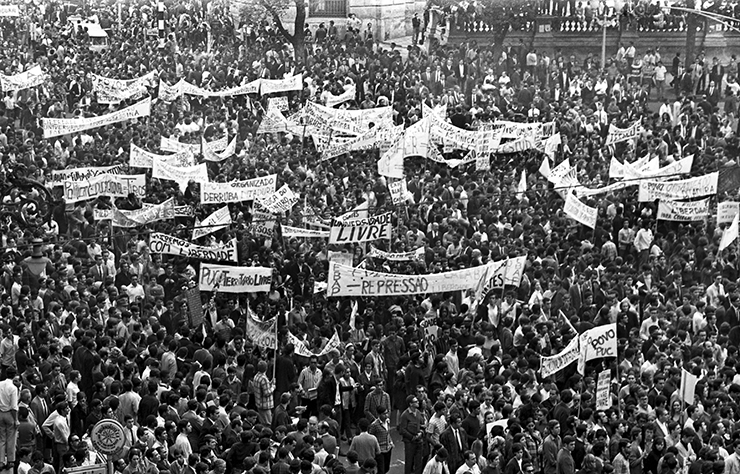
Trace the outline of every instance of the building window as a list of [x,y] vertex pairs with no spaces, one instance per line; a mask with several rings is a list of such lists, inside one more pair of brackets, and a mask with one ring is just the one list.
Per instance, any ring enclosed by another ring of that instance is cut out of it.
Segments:
[[309,2],[309,17],[338,17],[343,18],[347,16],[347,0],[313,0]]

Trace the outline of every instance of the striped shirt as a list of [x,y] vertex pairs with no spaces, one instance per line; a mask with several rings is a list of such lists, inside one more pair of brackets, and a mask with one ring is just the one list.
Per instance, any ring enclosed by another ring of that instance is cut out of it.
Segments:
[[255,395],[255,403],[258,409],[262,410],[273,409],[274,407],[274,399],[273,395],[274,389],[272,386],[270,381],[265,373],[260,372],[254,377]]
[[302,370],[299,376],[298,382],[303,389],[305,398],[314,399],[317,397],[317,390],[322,378],[322,371],[317,368],[313,371],[309,365]]

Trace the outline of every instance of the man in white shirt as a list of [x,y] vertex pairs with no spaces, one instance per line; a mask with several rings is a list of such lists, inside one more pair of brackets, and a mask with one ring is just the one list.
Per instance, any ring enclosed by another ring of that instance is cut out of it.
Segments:
[[0,463],[13,466],[16,453],[16,443],[18,422],[17,414],[18,410],[20,381],[17,377],[17,370],[13,367],[7,367],[6,372],[7,378],[0,383]]
[[725,297],[726,293],[722,281],[722,276],[718,273],[714,275],[714,281],[707,289],[705,293],[708,300],[708,304],[714,308],[718,308],[721,303],[721,299]]
[[638,253],[638,269],[648,262],[648,252],[652,243],[654,238],[652,230],[649,228],[649,224],[647,220],[643,220],[641,229],[637,233],[635,237],[634,246]]
[[458,468],[456,474],[464,474],[469,471],[472,474],[480,474],[481,472],[477,462],[477,456],[471,451],[469,450],[464,453],[464,464]]

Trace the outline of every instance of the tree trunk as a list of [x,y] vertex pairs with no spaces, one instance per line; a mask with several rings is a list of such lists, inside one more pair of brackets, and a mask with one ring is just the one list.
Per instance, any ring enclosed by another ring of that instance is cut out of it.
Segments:
[[[685,68],[687,68],[694,63],[695,57],[696,32],[699,21],[699,16],[693,13],[687,13],[687,30],[686,45]],[[695,8],[695,0],[686,0],[686,8],[692,10]]]
[[292,43],[294,48],[294,54],[296,63],[299,65],[305,64],[305,31],[304,29],[306,17],[306,5],[305,0],[295,0],[296,14],[294,25],[294,31]]

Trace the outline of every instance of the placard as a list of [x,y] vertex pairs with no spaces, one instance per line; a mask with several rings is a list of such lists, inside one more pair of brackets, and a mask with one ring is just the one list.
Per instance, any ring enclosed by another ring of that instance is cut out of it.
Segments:
[[250,201],[269,196],[275,192],[277,181],[277,174],[270,175],[241,181],[234,181],[226,183],[208,182],[201,184],[201,204],[207,204],[228,203],[235,202]]
[[294,205],[298,202],[299,198],[289,187],[286,183],[283,186],[272,194],[265,197],[257,199],[258,204],[268,210],[272,213],[277,214],[290,211]]
[[687,202],[665,201],[661,200],[659,203],[657,216],[657,220],[678,221],[689,222],[702,220],[709,215],[709,198],[698,201]]
[[272,280],[272,269],[264,267],[250,267],[217,265],[204,263],[200,265],[199,280],[199,287],[201,291],[213,291],[225,293],[250,293],[270,291]]
[[282,112],[289,111],[289,105],[287,96],[280,96],[278,97],[273,97],[268,99],[268,108],[274,108]]
[[198,328],[204,321],[204,314],[200,292],[199,288],[189,288],[186,292],[191,328]]
[[278,345],[276,328],[277,326],[277,318],[273,318],[268,321],[262,321],[257,318],[253,311],[247,307],[246,336],[257,346],[276,350]]
[[585,375],[585,364],[592,359],[610,357],[617,357],[617,325],[614,323],[596,327],[588,330],[579,336],[580,354],[578,369],[579,373]]
[[146,194],[146,175],[124,175],[102,174],[86,180],[76,181],[65,180],[63,183],[64,193],[64,197],[67,203],[72,203],[102,197],[126,197],[132,193],[139,198],[143,198]]
[[599,374],[597,383],[596,398],[596,410],[608,410],[611,406],[610,391],[611,373],[611,369],[606,369]]
[[252,219],[248,229],[251,234],[255,236],[271,238],[273,235],[276,222],[276,218],[273,214],[255,210],[252,213]]
[[329,244],[335,244],[358,243],[385,239],[390,240],[392,236],[392,213],[388,212],[377,216],[363,218],[345,221],[344,222],[334,221],[330,230]]
[[219,261],[228,261],[236,263],[238,259],[236,239],[231,239],[228,243],[217,246],[201,246],[166,234],[158,233],[153,233],[150,237],[149,247],[152,253],[157,253],[173,255],[196,259],[196,260]]
[[717,224],[730,223],[734,218],[740,211],[740,202],[730,201],[727,201],[718,203],[717,208]]

